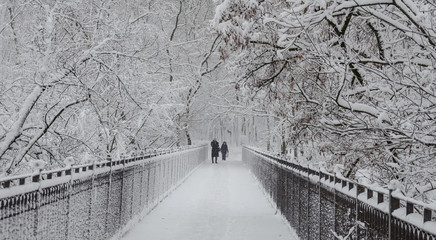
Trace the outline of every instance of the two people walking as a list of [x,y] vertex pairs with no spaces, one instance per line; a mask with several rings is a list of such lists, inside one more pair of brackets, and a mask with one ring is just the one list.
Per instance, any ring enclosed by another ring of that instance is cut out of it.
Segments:
[[217,165],[217,159],[219,155],[220,150],[222,155],[222,160],[226,160],[226,158],[229,152],[229,150],[226,142],[224,141],[221,147],[221,149],[218,142],[216,139],[212,139],[214,140],[211,142],[212,152],[211,150],[212,159],[212,163],[216,163]]

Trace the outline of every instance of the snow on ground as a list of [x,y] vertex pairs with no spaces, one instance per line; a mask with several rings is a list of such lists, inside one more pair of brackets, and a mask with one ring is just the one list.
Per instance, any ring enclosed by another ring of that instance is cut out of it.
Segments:
[[219,160],[217,164],[212,164],[210,159],[202,164],[185,182],[161,203],[148,215],[124,236],[124,240],[148,239],[153,240],[219,240],[269,240],[292,239],[292,233],[278,212],[272,207],[245,165],[241,160],[241,150],[234,147],[230,149],[230,158],[226,161]]

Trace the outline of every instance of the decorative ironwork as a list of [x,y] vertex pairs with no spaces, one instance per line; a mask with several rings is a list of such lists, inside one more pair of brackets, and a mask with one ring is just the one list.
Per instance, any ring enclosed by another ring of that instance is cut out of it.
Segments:
[[147,213],[157,205],[176,185],[202,162],[207,158],[207,145],[180,148],[151,151],[123,159],[42,172],[27,175],[10,177],[0,180],[0,239],[108,239],[120,233],[130,220],[136,216]]
[[305,167],[290,161],[284,157],[253,148],[243,146],[243,160],[247,162],[252,172],[262,185],[265,191],[301,239],[318,240],[330,240],[342,237],[347,239],[384,240],[436,240],[436,209],[429,205],[395,194],[388,190],[379,188],[375,189],[329,173]]

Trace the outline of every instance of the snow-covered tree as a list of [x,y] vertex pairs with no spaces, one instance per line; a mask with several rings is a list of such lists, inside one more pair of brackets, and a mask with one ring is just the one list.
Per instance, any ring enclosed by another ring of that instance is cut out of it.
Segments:
[[240,84],[265,98],[275,106],[272,110],[276,116],[287,121],[289,128],[287,139],[290,145],[299,147],[298,152],[311,155],[315,152],[333,164],[339,163],[346,165],[344,175],[352,178],[358,169],[369,168],[374,172],[372,180],[385,184],[395,178],[403,183],[408,194],[419,195],[433,189],[436,174],[435,167],[435,96],[436,6],[431,1],[417,0],[331,1],[327,0],[291,1],[276,1],[222,0],[217,8],[213,24],[225,41],[227,46],[221,49],[222,57],[230,59],[241,79]]
[[204,77],[220,65],[219,59],[213,56],[217,45],[215,41],[218,34],[208,31],[208,21],[213,15],[213,4],[197,0],[187,1],[166,0],[130,1],[124,2],[100,0],[54,0],[31,1],[25,0],[12,1],[8,0],[0,3],[0,37],[0,77],[0,162],[1,174],[17,173],[28,171],[29,163],[35,159],[47,161],[46,168],[64,166],[63,158],[74,157],[76,163],[105,159],[108,154],[116,156],[123,152],[155,147],[165,147],[188,142],[190,119],[199,112],[196,107],[192,108]]

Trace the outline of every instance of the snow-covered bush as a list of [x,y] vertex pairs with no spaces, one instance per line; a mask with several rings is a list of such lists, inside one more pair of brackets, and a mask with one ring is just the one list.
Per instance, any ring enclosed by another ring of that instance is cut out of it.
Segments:
[[42,160],[32,160],[34,161],[30,162],[30,165],[34,172],[38,173],[42,170],[43,170],[46,164],[47,163]]
[[75,157],[70,156],[68,158],[67,156],[64,160],[64,163],[66,167],[66,168],[70,168],[72,165],[76,164],[76,162],[74,158]]

